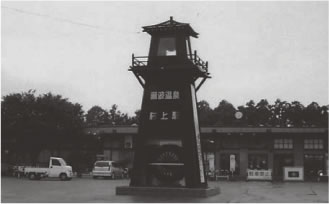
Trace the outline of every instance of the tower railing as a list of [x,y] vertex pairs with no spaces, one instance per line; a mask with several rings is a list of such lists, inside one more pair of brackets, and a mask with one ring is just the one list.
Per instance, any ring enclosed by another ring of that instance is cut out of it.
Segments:
[[[187,59],[195,65],[200,69],[203,71],[208,72],[208,62],[203,61],[197,54],[196,50],[193,54],[189,54],[187,55]],[[148,56],[134,56],[134,54],[132,54],[132,67],[143,67],[148,66],[149,58]]]
[[207,60],[206,62],[201,59],[197,54],[197,50],[196,52],[195,50],[193,54],[188,54],[187,56],[190,61],[195,65],[197,66],[202,70],[208,72],[208,64]]
[[132,67],[137,67],[146,66],[148,65],[148,61],[149,61],[147,56],[141,56],[135,57],[133,53],[132,56]]

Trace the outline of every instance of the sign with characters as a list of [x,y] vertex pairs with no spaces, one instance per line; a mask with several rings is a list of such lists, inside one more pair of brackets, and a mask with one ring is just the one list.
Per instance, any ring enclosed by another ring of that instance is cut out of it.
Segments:
[[151,91],[150,98],[152,100],[175,100],[180,98],[179,91],[170,91],[166,90],[168,91]]
[[180,117],[180,112],[176,111],[166,112],[162,112],[163,111],[159,112],[150,112],[149,115],[149,120],[178,120]]

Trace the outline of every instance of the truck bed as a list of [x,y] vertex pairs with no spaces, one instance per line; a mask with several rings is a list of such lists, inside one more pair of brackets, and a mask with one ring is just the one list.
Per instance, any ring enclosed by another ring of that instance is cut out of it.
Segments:
[[48,172],[48,169],[50,168],[38,167],[25,167],[24,172],[27,173],[31,172],[40,173],[44,173]]

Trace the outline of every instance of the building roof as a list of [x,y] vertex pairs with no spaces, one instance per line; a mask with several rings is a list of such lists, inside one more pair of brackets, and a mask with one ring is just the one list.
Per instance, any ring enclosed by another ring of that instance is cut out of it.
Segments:
[[[322,128],[304,127],[300,128],[294,127],[201,127],[201,134],[218,133],[254,133],[301,133],[299,134],[308,133],[328,133],[328,128]],[[91,134],[95,135],[100,134],[137,134],[138,132],[138,127],[136,126],[105,126],[101,127],[95,127],[85,128],[84,131],[87,134]]]
[[143,26],[143,32],[146,32],[152,35],[152,34],[157,33],[169,31],[179,31],[186,32],[187,34],[196,38],[198,37],[198,33],[194,31],[192,27],[187,23],[183,23],[173,20],[173,17],[170,17],[170,20],[158,24],[147,26]]

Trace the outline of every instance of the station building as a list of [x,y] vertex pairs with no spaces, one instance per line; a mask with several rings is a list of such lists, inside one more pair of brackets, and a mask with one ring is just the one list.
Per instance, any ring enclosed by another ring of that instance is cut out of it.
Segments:
[[[271,180],[284,180],[285,176],[285,168],[292,168],[292,172],[288,172],[290,176],[297,178],[301,176],[306,180],[311,180],[315,178],[319,170],[328,171],[328,128],[322,128],[308,127],[302,128],[288,127],[201,127],[201,138],[205,167],[207,171],[214,172],[225,175],[228,172],[238,179],[247,179],[253,177],[253,171],[258,179],[263,177],[267,170],[271,172]],[[125,161],[127,167],[132,167],[132,163],[134,154],[134,142],[137,136],[138,126],[102,126],[98,127],[91,127],[84,130],[86,134],[97,138],[100,142],[100,146],[97,158],[102,159],[118,161]],[[235,164],[232,167],[232,158]]]

